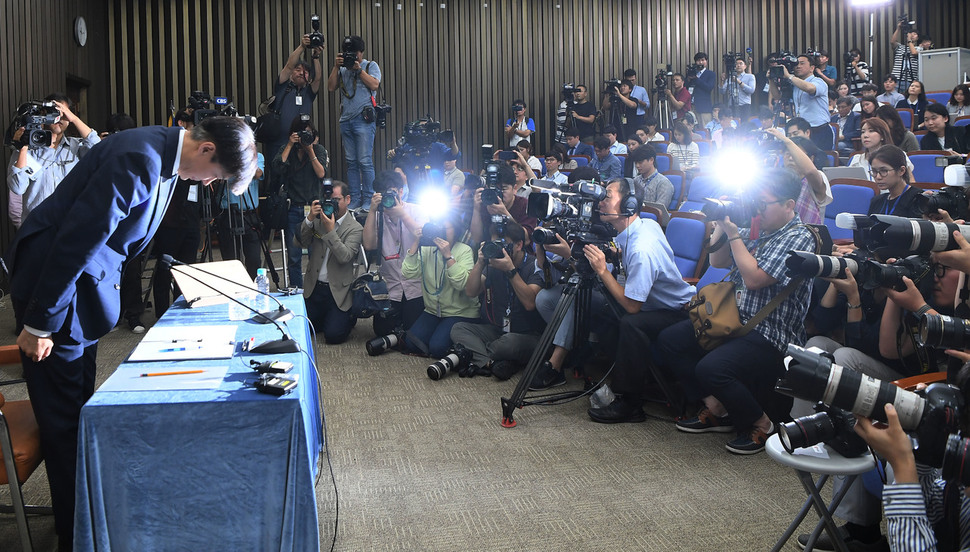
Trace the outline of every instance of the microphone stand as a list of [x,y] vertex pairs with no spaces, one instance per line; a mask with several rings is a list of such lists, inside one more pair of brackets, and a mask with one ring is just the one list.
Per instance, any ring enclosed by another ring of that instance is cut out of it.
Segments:
[[[258,314],[250,320],[262,324],[273,322],[284,322],[292,318],[293,314],[291,310],[285,308],[281,302],[275,297],[268,293],[263,292],[257,289],[248,288],[257,293],[272,298],[279,306],[278,310],[272,311],[260,312],[250,307],[248,309]],[[230,279],[187,263],[176,260],[169,255],[162,255],[160,259],[163,265],[172,266],[184,266],[198,271],[202,273],[233,284],[238,285],[238,283]],[[228,296],[229,295],[196,278],[188,276],[194,280],[198,281],[222,295]],[[185,271],[181,273],[187,275]]]
[[[249,352],[259,354],[296,353],[301,351],[299,344],[291,338],[279,323],[275,320],[271,318],[266,318],[281,332],[282,338],[275,340],[269,340],[249,349]],[[256,320],[264,315],[245,303],[216,288],[208,283],[183,271],[184,275],[210,289],[253,312],[257,315],[249,320]],[[166,263],[165,255],[161,260]],[[288,311],[292,318],[292,312]],[[281,303],[281,308],[285,310]],[[213,274],[209,275],[218,276]]]

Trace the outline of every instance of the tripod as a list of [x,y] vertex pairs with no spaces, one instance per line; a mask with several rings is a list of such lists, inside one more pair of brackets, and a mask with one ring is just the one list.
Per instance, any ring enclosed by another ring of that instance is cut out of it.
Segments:
[[659,128],[671,128],[671,116],[669,104],[666,99],[666,88],[656,88],[654,92],[656,96],[657,117]]
[[578,268],[568,279],[551,318],[536,347],[511,397],[501,399],[503,415],[501,425],[508,428],[515,427],[517,423],[512,416],[515,409],[530,405],[553,404],[582,396],[592,390],[572,391],[541,395],[527,401],[526,394],[545,359],[546,354],[570,307],[574,305],[574,344],[587,341],[589,330],[589,318],[592,294],[594,288],[606,297],[608,305],[618,320],[622,314],[602,283],[587,266]]

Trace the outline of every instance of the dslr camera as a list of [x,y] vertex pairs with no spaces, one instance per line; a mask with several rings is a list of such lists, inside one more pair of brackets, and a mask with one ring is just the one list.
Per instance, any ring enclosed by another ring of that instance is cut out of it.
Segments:
[[696,77],[699,72],[703,69],[701,65],[695,63],[693,64],[689,64],[686,69],[685,73],[687,78],[691,78]]
[[381,200],[378,206],[378,211],[382,212],[386,209],[392,208],[400,202],[400,198],[395,190],[391,190],[386,187],[383,180],[375,180],[374,187],[374,191],[381,194]]
[[[915,438],[914,454],[918,462],[942,469],[944,479],[970,483],[970,439],[962,439],[959,434],[959,421],[965,406],[961,389],[944,383],[934,383],[919,393],[908,391],[894,385],[835,364],[831,355],[818,349],[805,349],[789,343],[786,360],[787,372],[776,384],[775,390],[785,395],[812,401],[819,401],[828,406],[846,410],[883,423],[887,421],[884,409],[885,404],[893,404],[902,427]],[[792,449],[799,446],[799,442],[826,438],[824,434],[808,432],[803,438],[804,431],[797,427],[799,420],[803,427],[810,427],[809,423],[803,418],[795,421],[796,425],[788,434]]]
[[906,34],[913,31],[915,27],[916,21],[910,20],[907,12],[897,18],[897,23],[899,27],[901,33]]
[[[31,100],[18,106],[14,117],[7,130],[5,137],[5,145],[18,149],[27,145],[30,149],[49,147],[52,143],[52,134],[50,130],[43,128],[47,125],[55,124],[60,121],[61,113],[53,102]],[[19,140],[14,141],[13,136],[19,128],[25,128]]]
[[786,264],[789,274],[804,277],[822,277],[842,279],[846,278],[846,273],[851,273],[863,289],[891,288],[897,291],[904,291],[906,287],[902,279],[904,276],[909,278],[918,286],[932,281],[932,264],[927,256],[914,255],[889,263],[882,263],[873,258],[869,252],[857,250],[851,254],[841,257],[818,255],[802,251],[790,251]]
[[742,196],[724,200],[712,198],[704,198],[705,203],[702,207],[701,211],[709,221],[719,221],[729,217],[731,221],[739,227],[750,227],[752,220],[756,214],[756,209],[750,198]]
[[792,73],[798,62],[797,56],[787,50],[783,50],[769,54],[767,61],[769,65],[769,78],[776,79],[784,79],[784,74],[782,67],[787,68],[788,72]]
[[854,243],[881,258],[897,258],[912,255],[926,255],[933,252],[957,249],[958,245],[952,235],[953,231],[958,231],[966,238],[970,239],[970,226],[905,218],[891,215],[858,215],[841,212],[836,218],[837,227],[854,230],[853,239]]
[[828,406],[819,401],[814,407],[816,414],[797,418],[791,422],[780,425],[778,430],[781,443],[787,452],[793,453],[796,448],[804,448],[823,443],[843,456],[849,458],[861,456],[868,451],[868,446],[865,442],[854,430],[856,420],[852,414],[840,408]]
[[312,32],[309,34],[310,46],[311,49],[318,48],[322,48],[324,45],[324,37],[320,30],[320,19],[318,15],[312,14],[310,19]]
[[357,62],[357,52],[354,46],[354,42],[350,36],[346,36],[343,41],[341,49],[342,63],[342,67],[347,69],[352,70]]
[[435,362],[428,366],[427,371],[428,377],[433,380],[437,381],[444,377],[451,372],[459,372],[460,377],[469,377],[474,376],[477,369],[470,364],[472,357],[472,352],[460,344],[454,344],[445,357]]
[[447,240],[444,225],[433,222],[427,222],[422,228],[422,233],[419,242],[419,246],[423,247],[428,246],[433,247],[437,247],[435,243],[435,239],[439,238]]
[[850,66],[852,61],[855,59],[855,55],[852,51],[848,51],[844,53],[843,54],[843,59],[844,63],[846,66]]
[[331,179],[327,178],[322,181],[320,191],[320,197],[319,201],[324,215],[328,217],[333,217],[338,208],[339,204],[338,200],[332,198],[333,190],[333,184]]
[[509,221],[508,217],[504,215],[491,215],[491,233],[498,236],[501,238],[483,243],[481,251],[484,258],[489,259],[501,259],[506,252],[511,258],[510,244],[505,237],[507,225]]

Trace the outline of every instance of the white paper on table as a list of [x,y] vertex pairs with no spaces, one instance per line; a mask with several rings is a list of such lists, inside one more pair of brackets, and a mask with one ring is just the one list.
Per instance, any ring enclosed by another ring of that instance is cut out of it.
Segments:
[[792,456],[806,456],[826,459],[830,458],[829,454],[826,448],[818,444],[817,444],[807,448],[798,448],[793,451]]
[[231,358],[235,350],[235,337],[237,325],[223,325],[221,326],[176,326],[152,327],[146,334],[128,358],[128,362],[194,360]]
[[[145,391],[217,389],[223,382],[229,367],[228,365],[214,366],[208,366],[201,368],[171,366],[171,367],[152,369],[129,367],[122,365],[98,388],[98,392],[109,391]],[[185,370],[201,370],[202,373],[166,375],[143,377],[143,373],[173,372]]]

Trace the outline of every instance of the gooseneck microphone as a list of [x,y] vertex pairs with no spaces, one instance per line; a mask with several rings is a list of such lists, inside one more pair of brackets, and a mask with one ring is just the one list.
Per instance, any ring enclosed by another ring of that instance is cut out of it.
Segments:
[[[254,292],[268,297],[278,304],[278,309],[264,312],[260,312],[250,308],[250,310],[256,313],[250,320],[262,324],[274,322],[284,322],[294,317],[293,313],[282,304],[277,298],[272,295],[253,288],[247,288]],[[204,274],[239,286],[239,283],[215,273],[205,270],[193,265],[176,260],[170,255],[165,254],[160,256],[159,261],[165,266],[169,268],[172,266],[182,266],[191,268]],[[198,281],[222,295],[229,296],[221,291],[203,282],[196,278],[191,279]],[[194,302],[202,298],[195,298],[188,302],[190,306]]]
[[[301,352],[299,343],[293,340],[276,320],[270,317],[265,317],[265,321],[259,323],[271,323],[279,330],[282,335],[281,339],[270,340],[249,349],[251,353],[262,354],[292,353]],[[256,315],[249,320],[257,321],[260,317],[264,319],[264,315],[249,305],[220,290],[208,283],[185,272],[181,272],[187,277],[197,282],[247,309]],[[173,264],[184,266],[191,266],[172,259],[171,255],[162,255],[158,261],[170,268]],[[280,309],[286,311],[289,315],[288,319],[294,315],[280,303]],[[197,269],[204,273],[224,279],[217,275],[201,269]]]

